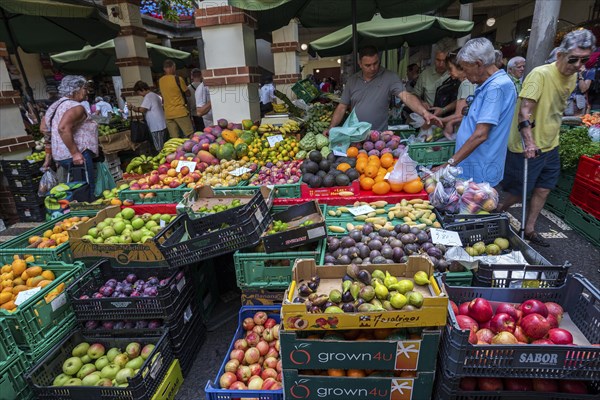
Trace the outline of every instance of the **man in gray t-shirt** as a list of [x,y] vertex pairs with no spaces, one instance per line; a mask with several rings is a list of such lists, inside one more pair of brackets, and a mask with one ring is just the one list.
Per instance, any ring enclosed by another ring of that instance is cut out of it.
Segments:
[[442,126],[441,121],[425,109],[418,98],[405,90],[400,78],[392,72],[380,67],[380,62],[377,49],[372,46],[366,46],[359,51],[359,65],[362,70],[353,75],[348,79],[339,104],[334,112],[330,127],[335,127],[341,122],[348,107],[354,109],[359,120],[371,123],[372,129],[382,131],[387,129],[389,101],[392,95],[397,97],[401,100],[412,110],[423,116],[426,122]]

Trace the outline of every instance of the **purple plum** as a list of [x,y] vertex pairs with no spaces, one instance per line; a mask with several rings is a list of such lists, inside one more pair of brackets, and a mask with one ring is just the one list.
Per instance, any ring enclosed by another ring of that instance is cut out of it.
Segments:
[[103,321],[102,324],[102,328],[108,330],[112,330],[114,327],[114,321]]
[[124,329],[125,323],[122,321],[118,321],[118,322],[114,324],[114,329],[117,330]]
[[130,297],[140,297],[141,295],[138,291],[134,290],[130,295]]
[[370,133],[369,138],[372,142],[376,142],[380,137],[380,132],[375,130],[372,130]]
[[104,296],[100,293],[96,292],[98,293],[94,293],[92,297],[92,298],[97,299],[104,298]]
[[151,329],[156,329],[162,326],[162,322],[159,320],[151,320],[148,324],[148,328]]
[[158,295],[158,291],[156,287],[146,287],[144,290],[144,296],[149,296],[151,297],[156,296]]
[[124,325],[124,329],[133,329],[135,325],[134,326],[134,322],[130,321],[125,321]]
[[141,321],[136,321],[135,325],[135,329],[144,329],[148,327],[148,321],[144,320],[139,320]]
[[98,321],[92,320],[87,320],[85,324],[85,328],[89,330],[97,329],[99,325],[100,325]]
[[135,274],[129,274],[128,276],[127,274],[126,280],[128,283],[132,283],[136,282],[137,278]]
[[383,141],[383,140],[379,140],[375,142],[374,147],[375,149],[379,151],[383,150],[386,146],[386,142]]
[[159,279],[156,277],[150,277],[147,282],[148,286],[149,285],[155,286],[159,284]]
[[377,150],[372,150],[368,152],[368,154],[369,156],[374,155],[379,157],[380,156],[380,152]]
[[367,151],[368,152],[374,149],[374,143],[370,141],[365,141],[362,146],[363,150]]

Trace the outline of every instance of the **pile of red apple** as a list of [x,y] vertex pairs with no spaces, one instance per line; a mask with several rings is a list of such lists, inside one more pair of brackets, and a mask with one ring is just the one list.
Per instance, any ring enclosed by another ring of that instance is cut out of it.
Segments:
[[225,364],[224,372],[219,379],[219,384],[222,389],[239,390],[282,390],[282,363],[280,357],[279,326],[274,319],[268,317],[265,312],[259,311],[251,318],[245,318],[243,322],[244,336],[234,342],[234,348],[230,354],[230,360]]
[[477,298],[469,302],[462,303],[459,307],[451,301],[452,307],[459,325],[461,329],[470,330],[469,343],[478,345],[493,344],[509,345],[514,344],[573,345],[573,335],[567,330],[558,327],[563,316],[563,309],[559,304],[552,302],[544,303],[535,299],[530,299],[518,305],[507,303],[499,303],[494,311],[491,303],[483,298]]
[[507,378],[508,379],[485,377],[476,378],[474,377],[461,378],[460,385],[461,390],[468,391],[529,391],[559,393],[588,394],[589,392],[588,388],[584,381],[568,380],[538,379],[529,379]]
[[177,169],[178,160],[173,161],[173,162],[160,165],[157,170],[151,172],[145,176],[131,182],[129,187],[132,190],[165,189],[176,188],[184,184],[191,186],[200,179],[201,175],[199,171],[192,171],[186,166],[182,167],[178,173]]

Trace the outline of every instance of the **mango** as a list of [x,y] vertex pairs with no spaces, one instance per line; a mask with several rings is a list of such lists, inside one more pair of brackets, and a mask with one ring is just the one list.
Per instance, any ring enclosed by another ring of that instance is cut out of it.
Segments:
[[41,267],[37,266],[33,266],[35,267],[30,267],[25,270],[25,271],[29,277],[35,277],[39,276],[42,272],[43,271]]
[[55,278],[55,277],[54,273],[50,270],[45,270],[40,274],[47,280],[54,280]]
[[18,285],[12,288],[12,293],[15,295],[22,291],[28,290],[30,289],[28,286],[24,285]]
[[12,300],[13,296],[13,293],[9,292],[1,292],[0,295],[0,304],[4,304]]

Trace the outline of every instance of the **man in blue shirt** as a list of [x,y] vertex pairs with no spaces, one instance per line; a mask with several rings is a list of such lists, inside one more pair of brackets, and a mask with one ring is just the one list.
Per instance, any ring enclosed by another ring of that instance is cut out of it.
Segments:
[[454,166],[459,165],[463,170],[462,177],[473,179],[475,183],[487,182],[493,187],[500,183],[503,177],[507,143],[510,131],[517,95],[514,84],[505,71],[498,69],[495,65],[495,52],[492,43],[484,38],[477,38],[468,41],[457,55],[457,60],[464,71],[468,80],[478,85],[473,97],[467,98],[468,110],[461,124],[457,134],[455,155],[448,160],[447,164]]

